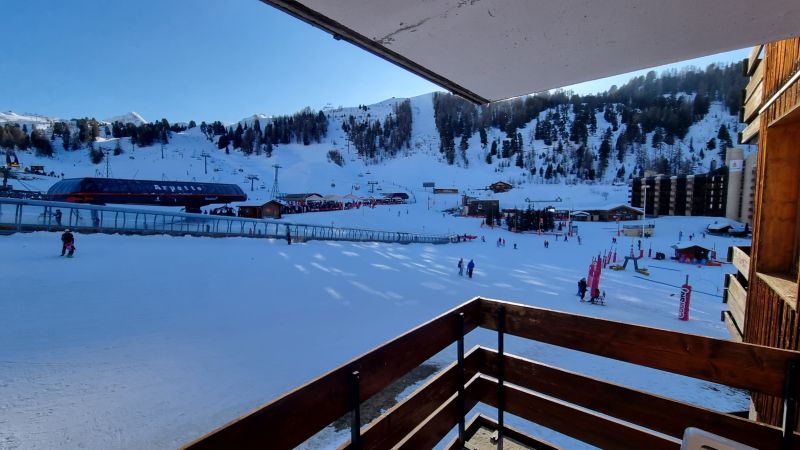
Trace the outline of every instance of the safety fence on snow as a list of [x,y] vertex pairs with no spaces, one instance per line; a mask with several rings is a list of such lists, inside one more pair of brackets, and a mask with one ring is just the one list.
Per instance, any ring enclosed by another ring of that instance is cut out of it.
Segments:
[[418,243],[441,244],[453,242],[450,236],[364,229],[284,222],[278,220],[246,218],[165,211],[154,209],[139,209],[26,199],[0,198],[0,233],[43,231],[60,231],[68,228],[75,231],[90,233],[155,235],[184,235],[226,237],[272,238],[285,239],[290,234],[293,241],[325,240],[396,243]]

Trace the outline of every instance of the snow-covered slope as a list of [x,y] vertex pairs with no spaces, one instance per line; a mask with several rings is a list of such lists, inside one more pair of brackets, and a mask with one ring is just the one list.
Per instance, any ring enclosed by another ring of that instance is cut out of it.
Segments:
[[143,117],[135,112],[131,112],[119,116],[115,116],[111,118],[105,119],[102,121],[109,123],[120,122],[124,124],[131,123],[138,126],[148,122]]
[[18,124],[21,128],[24,124],[30,131],[35,128],[40,129],[46,129],[53,126],[51,125],[60,119],[34,114],[19,114],[9,111],[7,112],[0,112],[0,127],[5,123]]
[[[575,295],[577,279],[584,276],[592,256],[614,249],[624,255],[635,242],[624,237],[614,246],[615,226],[607,223],[580,223],[581,242],[480,227],[480,220],[441,215],[438,208],[417,204],[303,215],[304,223],[313,217],[346,226],[373,226],[393,229],[410,224],[486,236],[486,241],[435,246],[311,241],[289,246],[278,240],[78,235],[76,259],[58,257],[60,245],[56,232],[0,236],[0,276],[13,294],[0,300],[0,343],[0,370],[0,449],[81,448],[91,449],[176,448],[474,296],[479,295],[580,314],[722,338],[728,337],[719,312],[726,308],[720,298],[726,269],[646,259],[652,275],[645,280],[632,271],[604,271],[601,286],[607,292],[607,307],[580,303]],[[505,350],[570,370],[722,411],[747,410],[747,394],[704,382],[519,339],[507,339]],[[747,240],[699,236],[711,219],[699,217],[656,218],[656,237],[644,241],[644,248],[670,253],[680,231],[724,255],[726,246],[747,244]],[[587,448],[573,440],[509,417],[506,422],[565,448]],[[688,274],[695,289],[688,323],[676,319],[680,289],[662,284],[680,285]],[[305,448],[335,448],[349,437],[330,427]],[[476,332],[467,336],[467,349],[477,344],[495,346],[496,334]],[[457,276],[457,259],[476,261],[474,278]],[[430,362],[440,367],[454,360],[455,350],[449,348]],[[494,245],[499,237],[507,241],[505,248]]]
[[[489,149],[482,146],[477,131],[467,141],[466,159],[459,154],[454,165],[448,165],[440,150],[439,134],[434,123],[433,93],[410,98],[413,124],[409,148],[403,149],[393,158],[379,155],[373,160],[361,159],[341,126],[352,116],[359,122],[384,121],[396,104],[407,99],[393,98],[367,107],[327,109],[328,133],[320,143],[275,145],[270,159],[261,150],[247,157],[234,148],[229,155],[218,149],[214,140],[210,140],[197,128],[174,134],[162,153],[160,144],[145,148],[133,147],[129,138],[99,140],[94,147],[113,149],[119,143],[125,154],[110,157],[110,177],[209,181],[238,183],[250,190],[246,175],[259,176],[250,197],[255,201],[267,199],[274,177],[273,164],[282,165],[279,175],[280,189],[284,192],[352,193],[362,195],[369,187],[368,182],[376,181],[381,191],[400,189],[408,191],[426,181],[434,182],[437,186],[456,187],[474,196],[486,196],[485,186],[496,181],[506,181],[518,187],[513,192],[498,196],[520,206],[525,198],[535,199],[546,184],[556,181],[572,183],[575,177],[571,174],[549,180],[542,174],[548,165],[562,165],[567,171],[572,164],[570,154],[575,145],[564,139],[565,150],[560,154],[554,146],[534,138],[535,123],[552,111],[547,109],[518,131],[523,137],[525,168],[515,167],[515,158],[505,159],[494,157],[490,165],[486,161]],[[709,171],[713,161],[720,164],[718,151],[701,151],[709,139],[715,138],[721,125],[726,125],[733,137],[741,126],[720,103],[712,102],[709,113],[691,127],[684,139],[658,149],[651,148],[652,132],[647,137],[647,143],[626,154],[622,162],[618,161],[614,149],[601,183],[609,185],[621,167],[626,180],[637,168],[644,152],[652,157],[669,156],[678,151],[686,158],[694,159],[694,173]],[[96,166],[91,164],[86,150],[64,151],[58,138],[54,143],[56,150],[53,158],[38,157],[31,152],[16,152],[24,165],[44,165],[47,170],[69,177],[106,176],[106,162]],[[39,116],[22,116],[11,113],[0,113],[0,120],[47,128],[56,120]],[[587,147],[595,155],[606,130],[612,126],[598,112],[596,132],[589,135]],[[45,191],[55,180],[27,176],[16,184],[21,188]],[[507,140],[506,132],[494,128],[487,128],[488,142]],[[263,114],[256,114],[239,122],[251,127],[257,118],[263,128],[271,118]],[[331,150],[338,150],[344,157],[344,166],[340,167],[329,161],[326,154]],[[143,123],[141,116],[131,113],[110,119]],[[567,121],[575,120],[568,107],[560,107]],[[201,155],[209,154],[207,174]],[[612,136],[612,144],[623,130],[621,126]],[[744,146],[746,153],[754,151],[754,147]],[[605,192],[612,187],[596,188]]]
[[[93,166],[86,149],[65,152],[57,139],[54,158],[36,156],[32,151],[17,151],[22,166],[41,165],[56,178],[22,173],[10,182],[17,188],[44,191],[61,177],[107,176],[123,178],[211,181],[240,184],[250,197],[248,204],[269,200],[277,164],[280,191],[372,195],[401,190],[410,194],[412,204],[287,217],[283,220],[383,229],[482,235],[487,241],[440,246],[321,242],[292,245],[269,240],[78,235],[76,259],[60,259],[58,235],[45,233],[0,236],[0,275],[13,294],[0,302],[0,340],[14,345],[0,345],[0,448],[175,448],[477,294],[593,316],[724,338],[728,332],[719,320],[725,268],[652,261],[650,280],[677,285],[688,275],[696,289],[689,323],[676,320],[678,289],[634,277],[633,272],[604,271],[602,287],[608,294],[608,307],[578,303],[574,290],[593,256],[613,249],[625,255],[636,242],[623,238],[615,247],[616,225],[605,223],[579,224],[582,242],[482,228],[479,219],[455,217],[442,212],[459,204],[459,195],[435,195],[421,186],[426,180],[478,197],[499,199],[503,208],[553,205],[580,208],[627,202],[627,186],[604,184],[550,184],[513,165],[487,164],[477,133],[470,139],[466,159],[449,166],[442,160],[430,94],[410,99],[413,118],[411,147],[392,158],[364,161],[349,144],[340,124],[352,115],[360,120],[383,120],[402,99],[391,99],[366,108],[328,109],[329,133],[322,143],[278,145],[271,156],[221,150],[196,127],[173,135],[165,146],[134,147],[129,139],[98,139],[94,148],[124,150]],[[510,339],[507,350],[561,367],[724,411],[747,409],[746,394],[652,370],[621,368],[603,359]],[[714,219],[693,217],[657,218],[657,235],[644,245],[669,254],[679,232],[698,234]],[[717,104],[710,111],[686,136],[698,143],[733,119]],[[346,438],[328,428],[308,448],[334,448]],[[461,257],[477,262],[474,279],[458,278],[455,264]],[[533,433],[569,449],[582,445],[544,429]],[[723,255],[728,245],[747,241],[710,237],[702,241]],[[516,188],[501,195],[482,189],[497,180],[511,181]],[[469,336],[468,344],[492,344],[496,337],[478,333]],[[345,157],[342,167],[328,161],[327,153],[335,148]],[[547,157],[551,149],[534,140],[532,150]],[[433,358],[437,366],[452,360],[452,352]],[[504,131],[489,129],[489,140],[506,138]],[[522,129],[528,151],[533,123]],[[247,118],[250,124],[269,120],[264,115]],[[508,424],[526,429],[527,425],[508,418]],[[507,240],[506,248],[494,245],[498,237]],[[598,135],[592,135],[590,146],[598,145]]]

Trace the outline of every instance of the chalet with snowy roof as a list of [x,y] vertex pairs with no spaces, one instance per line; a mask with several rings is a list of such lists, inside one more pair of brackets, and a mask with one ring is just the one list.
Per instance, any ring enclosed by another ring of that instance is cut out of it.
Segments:
[[394,192],[392,193],[383,193],[382,195],[385,201],[392,203],[407,203],[409,196],[406,192]]
[[709,224],[706,228],[706,232],[713,235],[740,237],[745,237],[750,234],[749,224],[745,223],[744,225],[726,221],[717,221],[712,224]]
[[271,200],[261,205],[243,205],[238,207],[238,217],[259,218],[259,219],[264,218],[281,219],[281,210],[284,205],[280,202],[275,200]]
[[500,181],[496,181],[498,182],[493,183],[487,188],[495,193],[501,193],[510,191],[513,187],[512,185],[506,182]]
[[325,198],[319,194],[315,193],[299,193],[297,194],[287,194],[283,195],[282,199],[286,202],[292,202],[300,204],[303,204],[309,201],[320,201]]
[[713,250],[698,244],[687,244],[683,245],[677,244],[671,247],[676,250],[672,259],[674,259],[684,263],[703,263],[708,260],[713,251]]
[[643,212],[641,209],[622,204],[615,204],[604,207],[596,208],[598,207],[580,208],[570,213],[573,220],[582,221],[598,221],[605,222],[638,220],[642,218]]
[[500,210],[499,200],[487,200],[489,199],[480,200],[476,198],[464,195],[462,199],[462,215],[469,216],[485,217],[491,212],[492,217],[496,216]]

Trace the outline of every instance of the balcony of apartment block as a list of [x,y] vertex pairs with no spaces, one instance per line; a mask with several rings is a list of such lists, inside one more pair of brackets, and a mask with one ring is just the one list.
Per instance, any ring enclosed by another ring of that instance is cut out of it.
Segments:
[[750,253],[751,247],[747,246],[731,246],[728,250],[727,260],[733,264],[737,273],[727,274],[725,280],[725,290],[723,294],[723,302],[727,304],[728,310],[722,312],[722,318],[726,325],[733,341],[739,342],[743,342],[747,295],[748,279],[750,267]]
[[[191,449],[256,448],[287,449],[296,447],[335,422],[350,434],[341,437],[340,449],[516,448],[529,449],[560,449],[536,434],[544,427],[594,447],[622,449],[678,449],[688,428],[697,428],[751,447],[762,449],[800,449],[800,436],[793,428],[768,425],[724,411],[717,411],[507,353],[505,349],[505,338],[529,340],[602,357],[626,371],[632,364],[708,381],[735,388],[794,400],[800,392],[787,368],[800,358],[800,352],[722,340],[583,316],[485,298],[475,298],[235,420],[186,446]],[[452,352],[453,362],[433,375],[397,404],[386,408],[366,407],[373,396],[392,389],[397,381],[442,351]],[[478,334],[496,341],[496,348],[477,346],[465,352],[464,337],[479,328]],[[515,415],[515,429],[505,425],[506,414]]]

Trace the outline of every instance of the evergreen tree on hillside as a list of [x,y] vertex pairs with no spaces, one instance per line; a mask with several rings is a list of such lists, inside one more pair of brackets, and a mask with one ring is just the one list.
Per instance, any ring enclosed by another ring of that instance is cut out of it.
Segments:
[[611,129],[609,128],[606,132],[600,146],[598,153],[599,158],[597,172],[601,179],[605,171],[609,164],[609,159],[611,151]]
[[717,134],[717,138],[719,143],[719,152],[720,158],[723,162],[725,159],[725,153],[727,148],[733,148],[733,143],[727,127],[723,123],[719,129]]
[[712,138],[707,142],[706,146],[707,150],[711,151],[715,150],[717,146],[716,139]]
[[466,151],[469,147],[466,133],[461,136],[461,140],[459,146],[461,156],[466,166],[468,162]]
[[32,146],[36,149],[37,155],[51,157],[53,154],[53,149],[50,141],[43,132],[37,129],[34,129],[31,134],[30,138]]
[[628,145],[625,132],[621,132],[618,136],[615,144],[615,148],[617,152],[617,160],[621,163],[623,162],[625,157],[626,151]]

